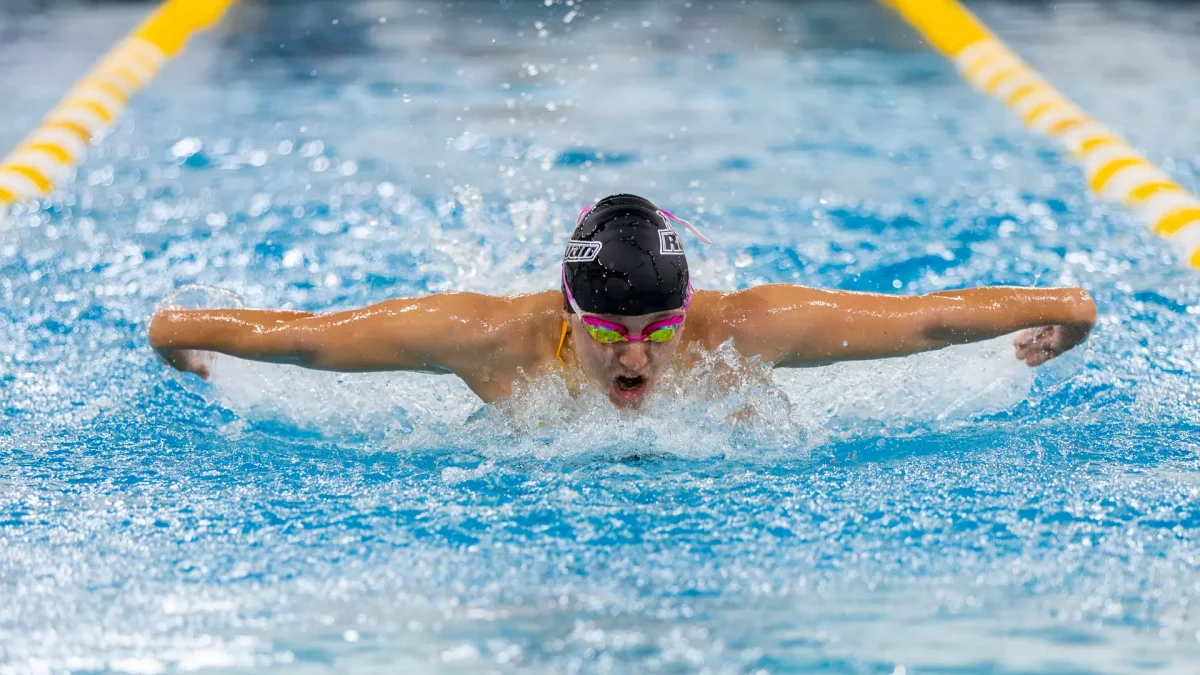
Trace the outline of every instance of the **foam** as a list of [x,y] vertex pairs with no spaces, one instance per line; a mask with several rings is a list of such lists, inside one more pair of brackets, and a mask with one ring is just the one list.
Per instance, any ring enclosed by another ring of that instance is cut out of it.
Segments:
[[905,358],[843,364],[803,370],[779,369],[739,358],[731,343],[701,358],[692,370],[665,378],[642,412],[615,410],[600,390],[590,388],[572,399],[562,379],[550,374],[521,385],[508,402],[486,407],[476,423],[461,424],[483,404],[455,377],[408,373],[342,374],[250,362],[219,355],[212,366],[212,394],[235,413],[250,419],[278,419],[287,424],[335,435],[361,435],[386,442],[394,450],[428,447],[473,448],[493,457],[531,456],[545,458],[585,454],[628,455],[632,449],[683,457],[756,456],[803,453],[835,436],[843,437],[890,429],[947,428],[1015,405],[1029,394],[1034,371],[1012,357],[1009,337]]

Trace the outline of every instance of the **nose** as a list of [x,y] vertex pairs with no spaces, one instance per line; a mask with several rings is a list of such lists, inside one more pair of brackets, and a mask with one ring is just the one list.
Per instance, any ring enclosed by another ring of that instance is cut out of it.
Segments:
[[646,366],[649,360],[648,348],[645,342],[628,342],[620,346],[620,350],[618,356],[618,362],[625,368],[631,371],[637,371]]

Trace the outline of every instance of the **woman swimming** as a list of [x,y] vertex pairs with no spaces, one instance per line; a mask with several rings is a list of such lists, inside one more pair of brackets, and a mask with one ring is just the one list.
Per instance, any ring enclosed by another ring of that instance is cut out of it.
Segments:
[[563,258],[561,290],[498,297],[473,293],[440,293],[418,298],[393,299],[361,309],[329,313],[238,309],[204,310],[165,309],[155,314],[149,328],[150,344],[168,365],[207,378],[211,351],[261,361],[346,372],[407,370],[458,375],[485,403],[509,396],[515,383],[556,368],[579,386],[599,386],[618,408],[639,408],[667,369],[686,367],[683,348],[713,349],[730,339],[738,353],[783,367],[817,366],[840,361],[895,357],[1021,332],[1014,341],[1017,358],[1034,367],[1076,346],[1086,338],[1096,321],[1096,305],[1082,288],[983,287],[910,296],[824,290],[788,284],[770,284],[735,292],[692,290],[682,241],[672,223],[694,227],[641,197],[616,194],[581,212]]

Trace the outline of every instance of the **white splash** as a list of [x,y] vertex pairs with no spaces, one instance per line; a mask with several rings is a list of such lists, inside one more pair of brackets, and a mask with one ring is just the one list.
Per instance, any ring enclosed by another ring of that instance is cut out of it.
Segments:
[[778,369],[739,357],[730,343],[700,358],[692,370],[668,375],[641,411],[616,410],[597,388],[572,397],[561,377],[550,374],[520,385],[509,400],[487,407],[454,377],[407,373],[339,374],[218,357],[212,366],[212,391],[224,405],[248,420],[267,418],[327,434],[385,438],[388,448],[471,448],[492,457],[531,456],[544,458],[583,455],[667,454],[684,457],[759,456],[805,452],[832,438],[920,427],[937,429],[969,422],[972,418],[1010,408],[1029,394],[1034,371],[1013,358],[1007,338],[903,358],[842,364],[812,369]]

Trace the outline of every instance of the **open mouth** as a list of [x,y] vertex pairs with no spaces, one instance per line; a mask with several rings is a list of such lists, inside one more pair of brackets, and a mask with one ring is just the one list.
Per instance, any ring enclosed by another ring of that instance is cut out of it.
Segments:
[[636,392],[641,390],[645,384],[645,378],[641,376],[617,376],[615,381],[617,389],[624,392]]

